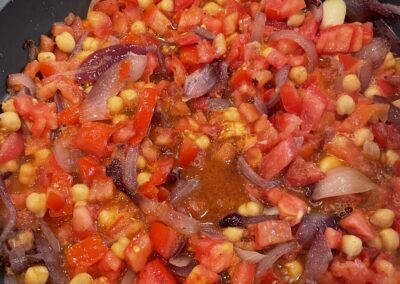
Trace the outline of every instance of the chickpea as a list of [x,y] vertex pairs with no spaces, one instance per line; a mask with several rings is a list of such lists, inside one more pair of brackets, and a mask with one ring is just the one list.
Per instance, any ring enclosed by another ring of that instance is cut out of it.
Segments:
[[195,141],[196,145],[201,149],[207,149],[210,145],[210,138],[206,135],[202,135],[198,137]]
[[40,63],[49,62],[54,62],[56,61],[56,57],[54,53],[52,52],[40,52],[37,57],[37,58]]
[[239,242],[241,239],[243,235],[244,231],[242,228],[236,227],[228,227],[223,230],[223,235],[226,236],[229,241],[234,242]]
[[30,163],[26,163],[21,165],[18,178],[20,183],[24,185],[32,185],[35,183],[36,177],[36,170],[34,166]]
[[152,174],[148,172],[142,172],[137,175],[137,181],[139,186],[140,186],[148,182],[149,181],[150,181]]
[[210,16],[216,16],[223,11],[223,8],[221,6],[214,2],[209,2],[203,6],[203,9],[206,14]]
[[117,96],[111,96],[107,101],[107,105],[108,109],[111,114],[116,114],[120,113],[123,109],[123,99]]
[[158,8],[159,7],[161,11],[169,13],[167,12],[173,12],[174,8],[174,4],[173,0],[163,0],[158,4]]
[[378,259],[374,264],[375,268],[378,273],[383,274],[390,277],[394,275],[395,271],[395,269],[392,263],[384,259]]
[[62,33],[56,36],[55,40],[58,48],[62,51],[66,53],[70,53],[74,50],[76,43],[72,35],[68,32],[62,32]]
[[142,21],[137,21],[133,23],[130,28],[131,32],[137,35],[140,35],[146,32],[146,24]]
[[302,263],[298,260],[297,259],[293,261],[285,264],[289,276],[293,279],[297,279],[302,275],[303,271],[303,267]]
[[90,274],[86,273],[78,273],[73,277],[69,283],[70,284],[91,284],[93,280],[92,276]]
[[21,126],[21,121],[17,113],[13,112],[5,112],[1,114],[0,115],[0,119],[1,125],[5,130],[10,132],[14,132],[19,130]]
[[380,228],[388,228],[392,226],[394,220],[395,214],[392,210],[388,209],[378,209],[370,218],[370,222],[374,225]]
[[343,235],[342,240],[342,251],[346,254],[348,258],[351,258],[357,256],[361,253],[362,249],[362,243],[361,239],[356,236],[352,235]]
[[390,251],[394,251],[398,249],[399,245],[399,235],[396,231],[391,228],[387,228],[382,230],[379,232],[379,235],[382,241],[382,245],[385,250]]
[[83,184],[75,184],[71,189],[72,199],[74,203],[77,203],[79,201],[87,201],[89,197],[89,188],[87,185]]
[[287,25],[290,27],[298,27],[302,25],[304,21],[305,18],[305,14],[301,12],[290,16],[287,21]]
[[365,142],[366,141],[372,141],[374,140],[374,136],[371,130],[367,128],[364,127],[364,128],[359,129],[354,132],[354,136],[353,141],[354,142],[356,146],[361,147]]
[[26,201],[25,199],[27,209],[39,217],[43,217],[45,215],[47,208],[47,198],[45,193],[32,193],[27,196]]
[[138,4],[140,8],[145,9],[151,5],[152,3],[153,5],[153,1],[151,0],[138,0]]
[[361,84],[358,78],[355,74],[348,74],[350,75],[346,75],[343,79],[342,84],[343,89],[348,92],[355,92],[359,90],[361,85]]
[[124,252],[127,246],[129,245],[130,241],[128,238],[124,237],[120,239],[111,246],[111,250],[113,251],[116,256],[123,260],[125,259]]
[[289,78],[295,83],[300,85],[306,81],[308,77],[307,69],[303,66],[296,66],[291,68],[289,74]]
[[244,216],[257,216],[263,213],[263,206],[259,203],[253,201],[249,201],[249,202],[243,204],[239,206],[238,211],[238,213]]
[[47,281],[49,276],[49,272],[47,268],[46,267],[41,265],[36,265],[38,266],[34,266],[30,267],[26,270],[24,280],[25,280],[25,284],[45,284]]
[[322,172],[326,173],[330,170],[334,168],[339,167],[343,165],[342,161],[337,158],[338,157],[332,156],[327,156],[322,159],[321,159],[319,163],[319,167]]
[[339,97],[337,101],[337,105],[336,112],[340,115],[348,115],[352,113],[353,112],[355,108],[355,104],[354,100],[351,96],[347,95],[343,95]]

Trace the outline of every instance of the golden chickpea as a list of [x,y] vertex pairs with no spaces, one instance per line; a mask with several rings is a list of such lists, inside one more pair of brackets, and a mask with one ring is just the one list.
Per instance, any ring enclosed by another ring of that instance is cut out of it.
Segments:
[[342,84],[343,89],[348,92],[355,92],[359,90],[361,85],[361,84],[358,78],[355,74],[348,74],[350,75],[346,75],[343,79]]

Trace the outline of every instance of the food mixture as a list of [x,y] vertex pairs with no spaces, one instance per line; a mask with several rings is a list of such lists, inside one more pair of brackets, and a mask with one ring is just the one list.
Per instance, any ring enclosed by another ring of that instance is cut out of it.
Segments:
[[1,106],[0,131],[1,262],[5,270],[4,282],[34,284],[182,283],[191,284],[230,283],[234,284],[269,283],[400,283],[400,57],[400,41],[385,20],[400,12],[399,6],[372,1],[336,0],[317,1],[289,0],[240,1],[234,0],[101,0],[92,2],[85,19],[70,13],[63,22],[54,23],[49,34],[40,36],[38,45],[28,40],[29,60],[22,72],[8,75],[8,93]]

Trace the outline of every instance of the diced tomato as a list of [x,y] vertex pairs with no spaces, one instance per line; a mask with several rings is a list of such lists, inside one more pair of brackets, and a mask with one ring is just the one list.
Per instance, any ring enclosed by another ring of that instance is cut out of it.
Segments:
[[184,46],[179,49],[179,58],[183,64],[194,65],[200,64],[200,58],[199,60],[198,50],[196,46]]
[[331,265],[331,271],[334,276],[344,280],[347,283],[371,283],[375,282],[376,277],[374,272],[365,265],[366,264],[357,258],[352,261],[348,261],[340,262],[339,260],[335,260]]
[[114,185],[111,177],[110,177],[103,175],[98,175],[93,178],[93,180],[89,194],[89,199],[87,199],[91,202],[103,202],[112,200],[114,191]]
[[256,121],[261,115],[260,113],[254,105],[249,103],[244,103],[240,104],[238,109],[240,114],[244,117],[247,122],[252,123]]
[[180,11],[191,6],[194,2],[194,0],[174,0],[174,7],[175,11]]
[[78,172],[79,176],[85,184],[91,185],[93,178],[96,176],[104,174],[105,170],[104,171],[104,166],[102,166],[98,160],[98,159],[93,156],[85,156],[80,158],[79,158],[77,162]]
[[192,6],[190,9],[186,10],[183,11],[179,20],[178,27],[178,32],[184,32],[188,31],[195,26],[200,25],[201,25],[203,16],[204,14],[203,9],[200,8],[196,6]]
[[371,226],[363,213],[359,211],[353,211],[351,214],[341,220],[339,224],[343,228],[350,233],[358,236],[365,241],[367,241],[372,240],[375,236],[375,234]]
[[96,274],[107,277],[110,281],[117,281],[123,271],[125,266],[123,261],[113,253],[110,249],[101,260],[97,263],[95,265]]
[[80,128],[73,142],[74,145],[79,149],[97,156],[100,157],[104,156],[107,152],[107,146],[108,140],[112,134],[113,128],[112,126],[104,123],[96,122],[84,122]]
[[51,33],[54,37],[64,32],[70,32],[68,33],[73,34],[73,31],[71,27],[67,25],[62,22],[57,22],[52,24]]
[[94,5],[93,10],[102,12],[110,16],[111,16],[116,12],[118,11],[118,1],[116,0],[101,0]]
[[266,179],[271,179],[276,176],[294,160],[298,153],[298,150],[296,146],[295,142],[293,138],[288,139],[281,142],[271,150],[268,154],[264,156],[261,167],[262,168],[261,172],[262,176]]
[[134,117],[133,123],[133,127],[135,131],[135,135],[130,141],[132,146],[136,146],[143,140],[146,135],[152,119],[155,106],[156,106],[156,100],[159,94],[158,90],[154,88],[146,88],[140,98],[138,110]]
[[355,23],[353,24],[344,24],[331,27],[325,29],[321,31],[316,44],[317,52],[327,54],[341,53],[356,52],[360,50],[365,42],[368,42],[369,40],[371,30],[368,23],[366,27],[365,26]]
[[226,59],[232,69],[235,69],[239,67],[243,62],[244,56],[244,47],[246,43],[250,42],[250,37],[248,33],[244,34],[241,34],[237,37],[235,38],[231,44],[231,47],[227,55]]
[[272,124],[268,119],[266,115],[263,115],[254,123],[253,128],[257,136],[258,144],[261,150],[265,151],[269,150],[277,144],[280,140],[280,138],[278,132]]
[[302,130],[306,131],[310,131],[314,129],[318,124],[326,107],[328,103],[328,100],[325,94],[315,85],[310,85],[307,89],[305,94],[303,98],[302,108],[300,116],[303,122],[301,126]]
[[57,114],[58,122],[61,125],[71,125],[79,123],[80,115],[79,111],[79,107],[78,105],[74,105],[64,110],[63,110]]
[[374,135],[374,139],[379,145],[380,146],[385,149],[393,149],[395,150],[400,149],[400,130],[393,125],[389,125],[384,123],[376,123],[372,125],[371,129]]
[[47,195],[47,201],[46,203],[48,208],[54,210],[59,210],[64,206],[66,199],[65,201],[65,197],[60,191],[53,188],[48,188]]
[[398,232],[399,234],[400,232],[400,216],[396,216],[393,222],[392,228]]
[[83,239],[92,235],[96,232],[95,224],[90,212],[87,207],[88,206],[78,206],[73,209],[72,223],[73,231],[76,236],[81,239]]
[[367,124],[371,117],[372,117],[376,114],[387,113],[389,106],[384,104],[368,104],[370,105],[362,104],[357,104],[353,113],[344,120],[338,128],[338,130],[343,132],[352,133],[358,129],[362,128]]
[[285,177],[286,182],[292,186],[304,186],[315,183],[321,180],[325,177],[324,173],[313,163],[305,161],[304,159],[299,157],[291,164],[289,168]]
[[256,269],[256,265],[253,263],[245,261],[241,261],[235,268],[232,278],[231,284],[251,284],[254,282]]
[[232,88],[235,89],[237,89],[243,84],[251,85],[252,81],[252,75],[249,69],[239,69],[233,73],[231,77],[230,83]]
[[357,65],[360,61],[361,60],[348,54],[339,54],[338,56],[340,61],[343,65],[345,71],[353,70],[353,67]]
[[329,227],[325,230],[324,235],[325,236],[328,246],[332,249],[340,249],[341,247],[342,233],[339,231]]
[[214,48],[208,40],[202,39],[204,40],[200,40],[199,44],[197,46],[198,51],[198,55],[200,63],[209,63],[213,61],[217,56],[216,52]]
[[288,82],[285,83],[285,84],[281,86],[280,91],[280,95],[282,103],[284,108],[287,112],[296,114],[300,114],[302,106],[302,101],[295,87]]
[[186,33],[181,33],[176,36],[175,41],[175,42],[181,46],[184,46],[196,44],[200,41],[200,37],[196,34],[193,32],[184,32]]
[[387,80],[383,79],[377,79],[376,82],[377,85],[382,91],[385,96],[389,96],[389,97],[395,94],[396,92],[396,88],[390,83]]
[[370,22],[365,22],[367,23],[363,23],[362,27],[363,29],[363,37],[362,41],[363,45],[367,45],[368,44],[372,41],[373,37],[373,24]]
[[220,279],[219,275],[213,271],[212,271],[208,269],[203,265],[201,264],[194,267],[186,279],[184,283],[185,284],[210,284],[217,283]]
[[39,72],[39,67],[40,65],[38,61],[36,60],[34,60],[30,62],[25,66],[23,73],[27,76],[33,80],[38,72]]
[[106,14],[102,12],[98,11],[89,11],[87,16],[88,22],[89,22],[95,36],[102,38],[112,33],[112,22],[109,16]]
[[273,204],[278,206],[280,218],[286,220],[292,226],[298,224],[301,220],[307,211],[307,205],[304,201],[293,195],[286,193],[282,191],[277,188],[273,188],[266,192],[265,194],[269,202]]
[[94,235],[87,238],[73,245],[66,249],[66,258],[68,265],[74,268],[83,268],[88,267],[92,265],[97,262],[105,256],[109,249],[108,248],[103,241],[98,235]]
[[343,136],[340,136],[335,138],[332,142],[325,145],[325,148],[327,152],[345,161],[350,165],[355,168],[359,170],[368,176],[373,176],[379,169],[379,165],[371,160],[367,157],[365,155],[357,146],[355,146],[351,140]]
[[283,113],[279,113],[274,116],[274,124],[279,132],[279,136],[282,140],[292,136],[300,131],[300,127],[302,123],[302,121],[297,115],[288,113],[286,112],[281,112]]
[[171,272],[167,267],[160,259],[157,258],[147,263],[141,271],[140,271],[138,279],[137,284],[145,284],[149,283],[160,284],[175,284],[176,282],[175,278]]
[[267,247],[267,246],[279,243],[286,242],[293,239],[291,228],[288,222],[281,220],[269,220],[262,222],[255,225],[255,239],[257,248],[260,249]]
[[156,169],[150,180],[147,183],[140,187],[140,191],[148,197],[151,198],[156,198],[158,194],[158,189],[157,191],[155,187],[164,183],[173,167],[174,163],[173,159],[169,157],[166,157],[159,159],[156,164]]
[[239,18],[239,14],[238,12],[234,12],[228,15],[223,18],[223,24],[222,31],[224,35],[228,36],[236,31],[238,23]]
[[191,240],[190,243],[192,246],[197,260],[203,265],[209,269],[217,273],[221,272],[226,269],[232,264],[233,258],[233,244],[227,241],[205,238],[203,239],[199,239]]
[[150,237],[154,250],[167,260],[172,256],[176,249],[178,244],[178,235],[176,231],[168,226],[158,222],[156,222],[151,225],[150,233]]
[[2,164],[15,159],[19,158],[20,156],[24,151],[24,139],[22,135],[18,132],[14,132],[9,135],[0,146],[0,164]]
[[278,69],[282,68],[288,61],[288,58],[280,52],[277,50],[273,48],[271,48],[271,50],[267,56],[267,59],[268,63]]
[[311,12],[307,12],[303,23],[298,32],[302,35],[309,39],[313,41],[316,39],[317,33],[319,29],[319,24],[316,20],[314,16]]
[[265,12],[267,16],[268,19],[277,20],[282,20],[287,18],[292,15],[297,13],[301,10],[306,7],[304,0],[266,0],[265,3]]
[[181,148],[179,154],[178,163],[183,167],[187,167],[191,165],[196,158],[199,151],[200,150],[198,146],[191,140],[185,137],[182,143]]
[[166,33],[171,25],[171,24],[170,20],[153,4],[146,8],[144,15],[143,16],[143,21],[147,24],[145,25],[149,27],[152,29],[156,32],[162,35]]
[[221,19],[205,15],[202,22],[206,29],[211,32],[217,35],[217,34],[222,32],[223,24],[221,20]]
[[146,263],[148,258],[152,252],[152,248],[150,238],[146,232],[142,231],[133,238],[127,247],[124,252],[125,260],[130,268],[131,269],[136,272],[140,271],[144,267]]

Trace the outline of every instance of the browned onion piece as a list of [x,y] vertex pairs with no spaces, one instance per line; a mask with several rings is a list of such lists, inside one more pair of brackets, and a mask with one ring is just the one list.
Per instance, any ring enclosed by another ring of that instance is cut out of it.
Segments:
[[122,178],[124,186],[132,192],[136,192],[137,186],[137,169],[136,165],[138,154],[139,152],[138,147],[129,147],[127,151],[125,160],[123,165],[123,169]]
[[11,250],[9,254],[9,258],[10,266],[14,273],[18,274],[21,273],[28,268],[29,264],[26,256],[24,248],[22,246],[18,246]]
[[40,219],[39,223],[42,234],[43,234],[50,246],[53,250],[54,252],[59,253],[61,252],[61,248],[60,244],[58,240],[49,226],[43,219]]
[[307,55],[308,59],[308,66],[307,68],[308,72],[311,72],[317,67],[318,57],[315,45],[312,41],[306,38],[297,32],[292,30],[283,30],[272,33],[269,39],[271,41],[276,41],[284,39],[287,39],[292,41],[298,44],[304,50]]
[[18,282],[15,275],[13,274],[6,274],[4,277],[4,284],[18,284]]
[[279,215],[268,215],[248,216],[243,216],[237,213],[233,213],[226,216],[222,219],[219,222],[219,226],[223,228],[228,227],[247,226],[245,225],[255,224],[268,220],[273,220],[278,219]]
[[6,223],[0,236],[0,245],[7,239],[14,229],[16,224],[16,209],[9,195],[4,183],[2,179],[0,179],[0,197],[7,211],[7,223]]
[[77,83],[81,84],[94,82],[101,77],[104,72],[105,72],[114,64],[125,58],[130,52],[137,55],[145,55],[150,51],[154,51],[157,49],[151,45],[144,47],[130,44],[126,45],[117,44],[96,51],[90,54],[81,64],[75,75],[75,79]]
[[255,16],[252,26],[251,39],[252,41],[256,41],[261,42],[263,38],[266,20],[266,16],[264,12],[258,11]]
[[191,180],[183,181],[181,180],[171,192],[170,197],[170,201],[172,205],[176,205],[179,201],[191,194],[199,185],[200,184],[199,180],[195,179],[189,179]]
[[187,101],[191,99],[200,97],[206,94],[211,91],[217,82],[217,77],[216,70],[217,64],[207,64],[202,68],[197,70],[186,77],[184,88],[185,95],[183,99]]
[[225,109],[232,106],[231,102],[229,100],[225,99],[220,99],[216,98],[214,99],[210,99],[206,102],[208,102],[208,109],[211,110],[218,110]]
[[286,254],[290,253],[292,251],[297,248],[297,243],[295,242],[286,242],[288,243],[283,243],[276,246],[270,250],[265,254],[263,259],[259,261],[256,271],[256,277],[258,278],[262,277],[265,272],[281,257]]
[[59,254],[55,253],[45,238],[41,234],[36,232],[35,235],[35,243],[37,251],[42,254],[44,262],[49,271],[49,276],[50,280],[54,283],[61,284],[69,284],[69,278],[66,272],[63,270],[62,261]]
[[222,234],[220,230],[216,228],[216,227],[214,224],[210,223],[203,223],[204,224],[201,224],[200,232],[199,230],[200,235],[211,238],[212,239],[222,240],[226,239],[226,236]]
[[313,192],[312,197],[315,200],[319,200],[325,198],[350,194],[366,192],[377,188],[377,185],[374,183],[366,176],[357,170],[353,168],[347,167],[339,167],[328,171],[326,177],[318,183]]
[[121,62],[116,63],[109,68],[96,82],[80,107],[80,121],[92,121],[109,119],[109,112],[107,106],[107,99],[112,96],[117,95],[128,80],[133,82],[139,79],[142,75],[146,66],[147,60],[146,56],[130,53],[126,58],[131,64],[129,78],[120,81],[119,73]]
[[192,31],[199,36],[203,38],[211,41],[214,40],[215,36],[213,33],[206,29],[200,26],[196,26],[192,28]]
[[263,178],[254,171],[249,164],[248,164],[243,156],[240,156],[237,161],[238,169],[242,175],[252,183],[264,189],[267,189],[275,187],[281,184],[279,180],[267,180]]
[[173,274],[179,277],[186,278],[190,273],[196,265],[196,263],[195,262],[191,262],[186,266],[180,267],[169,264],[169,267]]
[[12,88],[16,86],[22,86],[27,88],[29,92],[30,95],[33,96],[36,94],[36,86],[32,79],[30,78],[26,75],[22,73],[16,73],[14,74],[10,74],[8,77],[8,82],[7,80],[8,87]]
[[[360,69],[358,73],[358,76],[360,80],[361,92],[365,91],[368,87],[372,78],[373,74],[373,70],[372,63],[368,60],[367,60],[362,63],[362,67]],[[341,83],[340,81],[340,85],[341,87]]]
[[307,256],[303,278],[303,283],[319,283],[322,276],[328,268],[330,263],[333,258],[331,250],[328,245],[325,237],[323,233],[319,230],[317,230],[314,240],[311,246]]

